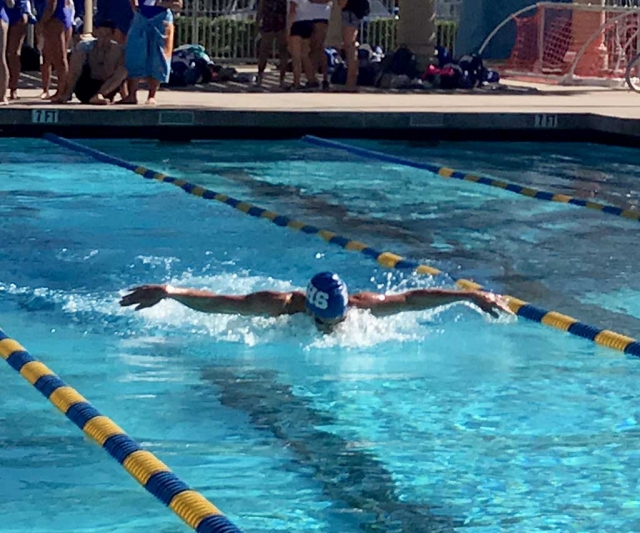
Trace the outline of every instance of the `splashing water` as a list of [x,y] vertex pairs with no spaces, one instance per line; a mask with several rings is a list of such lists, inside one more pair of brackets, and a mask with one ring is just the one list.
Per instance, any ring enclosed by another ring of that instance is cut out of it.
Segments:
[[[151,308],[136,312],[119,306],[118,299],[128,292],[121,289],[117,294],[72,292],[42,288],[28,288],[9,284],[0,286],[0,291],[16,297],[21,307],[31,312],[60,312],[74,323],[79,324],[94,332],[99,328],[124,337],[144,335],[197,335],[211,337],[216,340],[244,344],[250,347],[270,343],[296,343],[308,350],[314,348],[356,348],[369,347],[389,342],[401,342],[416,341],[438,333],[438,326],[445,321],[459,321],[466,313],[464,308],[478,310],[471,304],[454,304],[435,309],[378,318],[367,311],[352,309],[343,323],[330,335],[320,334],[307,315],[274,317],[247,317],[236,315],[208,314],[194,311],[174,301],[164,301]],[[244,272],[228,273],[209,276],[186,272],[170,279],[169,283],[177,286],[203,288],[217,293],[244,294],[261,290],[291,291],[304,289],[295,286],[289,281],[269,277],[251,276]],[[410,285],[415,285],[415,281],[387,279],[376,287],[390,293],[402,292]],[[157,258],[147,258],[147,262],[154,262],[164,267],[167,263]],[[496,319],[487,319],[502,323],[512,321],[513,316]],[[425,278],[423,286],[433,283]],[[449,311],[454,307],[458,312],[454,314]]]

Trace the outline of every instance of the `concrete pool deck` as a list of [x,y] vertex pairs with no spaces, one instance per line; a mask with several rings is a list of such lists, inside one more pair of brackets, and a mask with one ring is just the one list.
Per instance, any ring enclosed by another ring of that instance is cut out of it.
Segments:
[[339,93],[255,91],[245,84],[212,84],[192,90],[168,90],[160,92],[157,107],[137,106],[87,106],[75,103],[60,106],[40,101],[35,84],[21,90],[21,100],[0,109],[0,136],[38,136],[48,131],[78,137],[147,137],[186,140],[190,138],[248,138],[295,137],[307,132],[331,136],[443,139],[575,140],[632,145],[640,144],[640,95],[630,91],[596,88],[547,86],[528,83],[510,82],[505,90],[448,93],[442,92],[384,93],[366,89],[358,94]]

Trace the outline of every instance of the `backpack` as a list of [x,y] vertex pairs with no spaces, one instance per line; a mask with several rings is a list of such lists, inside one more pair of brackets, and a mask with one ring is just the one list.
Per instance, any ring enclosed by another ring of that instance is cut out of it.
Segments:
[[369,0],[349,0],[348,6],[348,10],[353,12],[357,18],[362,19],[369,15],[370,11],[370,4]]
[[472,88],[481,86],[485,79],[487,70],[484,66],[482,58],[476,54],[462,56],[458,61],[458,64],[469,79]]
[[411,80],[419,76],[416,56],[410,49],[402,45],[393,55],[391,60],[390,69],[393,74],[400,75],[407,75]]
[[24,44],[22,48],[21,55],[21,71],[25,72],[34,71],[38,71],[40,68],[40,52],[34,47]]

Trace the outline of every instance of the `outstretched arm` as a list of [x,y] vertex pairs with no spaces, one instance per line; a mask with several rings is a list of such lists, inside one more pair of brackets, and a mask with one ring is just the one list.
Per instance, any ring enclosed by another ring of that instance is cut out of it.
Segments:
[[287,314],[292,314],[304,311],[304,294],[296,292],[287,293],[268,291],[257,292],[246,295],[220,295],[205,290],[178,288],[167,285],[145,285],[134,289],[120,300],[120,306],[136,306],[136,310],[152,307],[165,299],[172,299],[194,310],[210,313],[249,315],[276,316]]
[[481,291],[471,291],[436,289],[417,289],[394,295],[384,295],[372,293],[361,293],[353,295],[350,302],[354,307],[368,309],[376,316],[390,315],[406,311],[414,311],[427,309],[462,301],[470,301],[492,316],[497,317],[500,311],[512,314],[506,302],[501,296]]
[[69,100],[82,73],[83,68],[87,58],[87,52],[82,47],[77,45],[71,54],[69,65],[69,73],[65,85],[61,89],[59,97],[51,100],[54,102],[61,103]]

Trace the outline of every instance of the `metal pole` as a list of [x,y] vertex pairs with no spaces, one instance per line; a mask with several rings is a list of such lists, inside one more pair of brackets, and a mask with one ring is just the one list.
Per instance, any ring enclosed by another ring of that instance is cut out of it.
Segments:
[[93,31],[93,0],[84,0],[85,6],[85,12],[83,30],[83,34],[91,34]]

